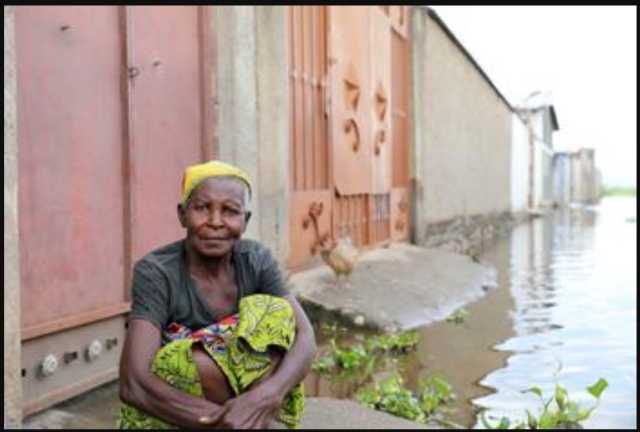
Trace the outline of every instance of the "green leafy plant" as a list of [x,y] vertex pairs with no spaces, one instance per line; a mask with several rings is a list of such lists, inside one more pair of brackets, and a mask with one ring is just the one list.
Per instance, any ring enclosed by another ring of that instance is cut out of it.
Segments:
[[377,383],[372,386],[362,389],[356,394],[356,399],[365,406],[424,424],[432,416],[441,405],[452,400],[454,396],[452,389],[445,379],[433,376],[421,381],[420,385],[423,389],[418,397],[408,389],[403,386],[402,378],[396,373]]
[[363,389],[356,394],[356,399],[363,404],[371,408],[422,423],[425,423],[427,418],[420,405],[420,401],[415,397],[411,391],[403,387],[402,379],[398,374],[394,374],[379,383],[375,383],[373,387]]
[[[556,382],[554,395],[545,401],[542,390],[537,386],[533,386],[523,391],[523,393],[532,393],[539,397],[542,404],[542,408],[540,414],[536,417],[528,410],[526,410],[527,420],[513,422],[513,428],[518,429],[528,428],[531,429],[540,429],[563,428],[581,427],[580,422],[588,419],[599,405],[602,392],[608,387],[608,383],[605,379],[601,378],[591,386],[585,388],[592,396],[596,398],[596,404],[590,408],[585,408],[581,407],[575,402],[569,399],[569,395],[566,389]],[[491,423],[487,420],[484,411],[481,414],[481,421],[486,428],[491,429],[509,429],[512,424],[512,419],[502,416],[497,425]],[[555,408],[551,405],[555,401]]]
[[335,339],[330,339],[330,345],[331,349],[329,353],[321,356],[312,363],[312,370],[322,375],[327,376],[333,381],[353,381],[353,384],[360,385],[368,380],[375,369],[378,358],[370,355],[360,343],[346,348],[341,348],[336,344]]
[[415,329],[410,331],[407,331],[396,334],[384,335],[377,335],[369,338],[366,343],[367,349],[371,354],[389,352],[405,352],[415,347],[419,340],[419,333]]
[[445,379],[434,375],[427,378],[421,381],[420,385],[423,389],[420,397],[421,407],[428,416],[432,415],[442,405],[455,399],[452,387]]
[[335,334],[341,330],[336,324],[323,326],[323,331],[335,336],[328,341],[331,348],[330,352],[321,356],[312,363],[312,370],[325,375],[334,374],[341,376],[352,374],[358,371],[364,376],[370,375],[373,371],[375,364],[385,353],[403,353],[417,345],[419,338],[418,332],[413,330],[390,335],[376,335],[368,338],[364,346],[360,343],[344,348],[340,347],[336,342]]
[[341,349],[336,345],[335,340],[331,340],[331,344],[333,349],[333,354],[335,359],[335,363],[343,369],[348,370],[356,370],[366,365],[368,360],[370,357],[367,352],[360,343],[345,349]]
[[449,316],[446,319],[447,322],[451,322],[455,324],[459,324],[463,323],[465,319],[468,314],[467,310],[463,308],[460,308]]
[[344,327],[335,322],[331,323],[322,322],[320,325],[320,332],[324,335],[328,337],[334,338],[338,336],[338,334],[342,334],[347,333],[348,330]]
[[341,381],[352,381],[356,389],[355,398],[366,406],[418,422],[425,423],[428,417],[436,412],[440,406],[453,398],[452,388],[444,378],[432,377],[422,380],[419,385],[424,388],[417,396],[402,385],[402,379],[396,370],[390,377],[367,387],[362,386],[370,380],[376,369],[394,370],[398,365],[389,368],[388,363],[396,364],[397,360],[395,354],[402,354],[415,347],[419,340],[419,332],[414,330],[391,334],[369,336],[364,343],[356,343],[346,347],[337,345],[336,337],[341,328],[333,324],[320,327],[325,334],[333,336],[329,341],[329,350],[314,361],[312,365],[312,371],[329,377],[332,382]]
[[311,369],[315,372],[321,374],[325,374],[331,371],[336,365],[334,357],[331,355],[324,355],[317,359],[312,363]]

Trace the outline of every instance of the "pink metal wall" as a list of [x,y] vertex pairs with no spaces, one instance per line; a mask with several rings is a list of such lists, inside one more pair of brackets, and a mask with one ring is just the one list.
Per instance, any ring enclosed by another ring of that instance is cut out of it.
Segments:
[[125,149],[124,131],[126,124],[120,78],[123,69],[124,49],[118,9],[113,7],[18,7],[16,11],[16,39],[18,90],[19,196],[22,323],[27,337],[48,331],[35,328],[71,316],[125,303],[125,251],[123,241],[126,230],[123,195],[126,180],[123,165]]
[[136,75],[129,79],[129,153],[132,250],[133,262],[149,251],[183,236],[183,230],[177,222],[176,205],[179,200],[182,175],[184,167],[204,159],[202,104],[203,93],[202,88],[203,81],[200,48],[199,7],[155,6],[135,6],[127,9],[128,57],[129,69],[134,68]]
[[[24,411],[29,414],[115,377],[124,330],[123,314],[127,312],[132,264],[152,249],[184,236],[175,215],[184,167],[212,156],[212,117],[207,105],[212,94],[204,75],[211,69],[206,35],[206,7],[41,6],[16,8],[16,38],[18,94],[19,198]],[[58,360],[59,366],[52,375],[43,374],[42,361],[49,353]],[[102,356],[94,360],[83,355],[92,340],[103,346]]]

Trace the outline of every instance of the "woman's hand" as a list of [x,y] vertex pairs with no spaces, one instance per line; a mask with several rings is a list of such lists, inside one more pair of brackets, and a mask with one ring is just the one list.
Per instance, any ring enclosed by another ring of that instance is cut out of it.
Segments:
[[219,423],[223,427],[234,429],[239,429],[258,428],[263,429],[267,428],[272,420],[274,420],[279,410],[284,398],[278,391],[266,382],[262,382],[256,386],[232,399],[228,400],[223,406],[226,410],[223,417]]
[[223,405],[217,410],[211,414],[203,416],[199,418],[199,422],[203,425],[203,427],[209,426],[213,426],[214,429],[222,428],[223,429],[228,428],[222,424],[221,420],[224,414],[228,411],[227,407]]

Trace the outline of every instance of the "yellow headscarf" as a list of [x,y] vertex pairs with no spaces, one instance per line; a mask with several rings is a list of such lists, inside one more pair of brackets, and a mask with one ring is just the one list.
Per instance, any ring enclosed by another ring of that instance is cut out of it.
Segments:
[[226,176],[230,176],[235,177],[245,182],[249,189],[250,194],[252,189],[248,175],[241,169],[229,164],[217,160],[213,160],[204,163],[192,165],[186,168],[183,177],[182,187],[181,204],[184,205],[190,196],[193,190],[204,180],[209,177]]

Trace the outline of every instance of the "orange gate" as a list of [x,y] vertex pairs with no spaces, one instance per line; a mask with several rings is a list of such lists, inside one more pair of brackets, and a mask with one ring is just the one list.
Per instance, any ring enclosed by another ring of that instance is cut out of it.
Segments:
[[409,147],[409,71],[408,6],[290,6],[289,12],[290,57],[289,62],[291,117],[290,141],[291,145],[291,250],[289,266],[295,268],[308,264],[317,250],[317,239],[308,219],[313,207],[318,215],[320,236],[337,238],[347,234],[358,247],[371,247],[393,240],[407,240],[409,229],[408,169]]
[[18,194],[21,285],[23,412],[27,415],[116,377],[124,332],[124,315],[128,310],[132,263],[146,253],[184,235],[175,217],[183,166],[211,157],[211,120],[205,88],[208,60],[205,32],[206,7],[96,7],[23,6],[16,8],[17,92],[19,189]]

